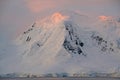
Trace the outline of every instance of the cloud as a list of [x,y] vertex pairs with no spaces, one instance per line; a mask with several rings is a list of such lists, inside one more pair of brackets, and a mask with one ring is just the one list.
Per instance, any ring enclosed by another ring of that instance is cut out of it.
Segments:
[[26,0],[27,6],[33,13],[37,13],[41,11],[43,11],[47,9],[50,9],[55,7],[55,2],[52,0]]
[[86,11],[90,11],[92,10],[96,11],[97,10],[98,12],[98,9],[102,9],[100,10],[104,12],[107,8],[108,9],[112,7],[111,6],[113,7],[111,8],[116,8],[114,7],[113,6],[115,6],[117,1],[112,2],[114,1],[112,0],[24,0],[26,3],[29,10],[34,13],[38,13],[42,11],[47,11],[45,10],[51,11],[56,9],[57,10],[62,9],[60,10],[65,9],[71,10],[72,8],[73,10],[78,9],[76,10],[80,9],[83,10],[84,8],[84,12],[86,9]]
[[53,14],[51,19],[53,23],[58,23],[68,18],[68,16],[64,16],[60,13],[58,12]]

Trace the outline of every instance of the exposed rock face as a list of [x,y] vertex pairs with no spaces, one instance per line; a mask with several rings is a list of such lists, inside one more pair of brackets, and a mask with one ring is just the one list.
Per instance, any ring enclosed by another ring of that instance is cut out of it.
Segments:
[[71,22],[67,21],[69,22],[65,22],[65,26],[67,33],[66,38],[65,36],[65,40],[63,44],[64,47],[69,53],[74,54],[81,54],[85,56],[87,55],[85,54],[84,53],[82,49],[83,46],[84,48],[84,44],[80,39],[77,33],[75,33],[75,29],[76,30],[74,26],[73,28],[73,24],[72,26]]

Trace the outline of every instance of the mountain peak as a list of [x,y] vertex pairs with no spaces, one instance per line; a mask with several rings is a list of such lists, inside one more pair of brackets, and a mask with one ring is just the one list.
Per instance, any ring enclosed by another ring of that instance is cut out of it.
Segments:
[[[119,56],[120,50],[120,35],[118,34],[120,31],[119,24],[115,24],[111,23],[113,18],[108,16],[100,16],[99,19],[95,19],[85,15],[81,15],[73,12],[58,12],[48,16],[47,16],[41,20],[34,24],[26,31],[18,37],[16,43],[23,43],[17,46],[21,47],[19,49],[19,55],[22,57],[21,62],[22,66],[26,68],[22,70],[24,71],[22,72],[27,72],[28,69],[30,73],[40,73],[38,74],[45,73],[57,73],[64,72],[72,74],[72,73],[87,72],[95,71],[96,72],[110,72],[111,69],[117,69],[120,65],[120,60]],[[71,66],[75,68],[74,69],[72,68],[71,70]],[[17,72],[21,72],[19,69]],[[113,28],[116,27],[115,29]]]
[[69,16],[65,16],[58,12],[57,12],[53,14],[51,18],[51,19],[53,23],[57,23],[62,22],[62,21],[67,19],[68,17]]
[[112,21],[114,19],[110,16],[106,16],[102,15],[100,16],[99,17],[100,21]]

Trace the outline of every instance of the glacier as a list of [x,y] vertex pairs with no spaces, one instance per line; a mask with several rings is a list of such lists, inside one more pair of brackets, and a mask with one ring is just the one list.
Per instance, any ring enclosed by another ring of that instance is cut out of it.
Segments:
[[107,16],[97,17],[91,17],[87,15],[79,14],[75,12],[59,12],[55,13],[51,14],[53,15],[48,16],[41,20],[37,20],[33,25],[29,27],[29,29],[20,34],[17,38],[13,43],[16,46],[17,50],[16,52],[13,51],[14,55],[8,55],[13,57],[10,57],[2,58],[0,62],[0,74],[14,73],[18,73],[39,74],[45,74],[54,73],[52,74],[59,73],[67,73],[70,75],[76,74],[99,73],[116,73],[114,72],[120,73],[120,22],[115,19],[115,18]]

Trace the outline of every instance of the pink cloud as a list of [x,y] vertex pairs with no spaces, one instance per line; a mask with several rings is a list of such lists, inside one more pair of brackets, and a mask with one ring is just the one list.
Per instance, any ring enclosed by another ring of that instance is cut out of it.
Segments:
[[26,0],[27,6],[33,13],[37,13],[44,10],[54,8],[55,6],[55,2],[52,0]]
[[[29,10],[34,13],[38,13],[43,11],[47,11],[45,10],[49,11],[54,10],[52,11],[56,10],[60,11],[58,10],[74,10],[72,9],[76,10],[80,10],[80,9],[84,11],[89,11],[89,14],[91,11],[92,15],[94,10],[96,13],[96,9],[99,13],[100,12],[105,12],[103,11],[111,7],[112,6],[114,5],[112,4],[116,5],[113,3],[117,3],[112,1],[114,0],[24,0],[26,3]],[[99,11],[97,10],[101,10],[102,11]],[[112,8],[114,8],[113,6]],[[110,9],[109,10],[110,12]]]

